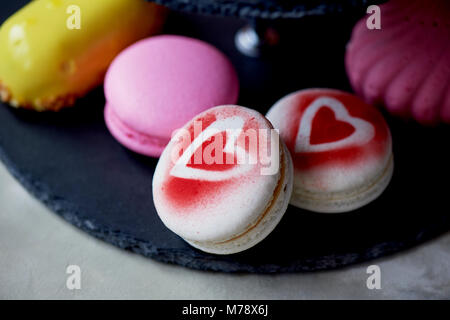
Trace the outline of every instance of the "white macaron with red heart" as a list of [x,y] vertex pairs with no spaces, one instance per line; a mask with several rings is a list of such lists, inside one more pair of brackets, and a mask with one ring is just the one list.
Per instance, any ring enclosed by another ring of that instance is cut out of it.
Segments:
[[293,167],[289,152],[276,131],[265,117],[256,111],[243,107],[232,105],[214,107],[196,116],[174,135],[160,157],[153,179],[153,198],[158,215],[166,226],[194,247],[207,252],[219,254],[231,254],[245,250],[257,244],[270,234],[285,213],[292,193],[293,177]]
[[328,213],[349,211],[362,207],[377,198],[389,184],[393,173],[393,163],[392,142],[389,127],[380,112],[374,107],[367,104],[354,95],[333,89],[306,89],[287,95],[274,104],[266,116],[279,131],[291,154],[294,166],[294,187],[291,202],[295,206],[313,211]]

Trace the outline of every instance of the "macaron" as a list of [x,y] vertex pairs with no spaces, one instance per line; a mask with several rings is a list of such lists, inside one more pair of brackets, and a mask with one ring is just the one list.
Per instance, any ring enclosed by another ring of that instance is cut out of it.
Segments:
[[365,103],[354,95],[341,91],[329,89],[306,89],[289,94],[274,104],[267,114],[267,118],[273,123],[274,127],[280,130],[280,134],[292,155],[294,167],[294,188],[291,203],[297,207],[317,212],[334,213],[349,211],[362,207],[377,198],[389,184],[393,173],[393,164],[392,141],[389,128],[383,117],[376,108]]
[[276,226],[286,211],[291,196],[293,181],[293,170],[292,161],[286,147],[268,120],[258,112],[241,106],[227,105],[210,109],[196,116],[176,133],[162,153],[154,173],[153,182],[153,200],[159,216],[165,225],[191,245],[203,251],[218,254],[231,254],[246,250],[263,240]]
[[0,99],[14,107],[20,107],[40,111],[55,111],[74,104],[77,98],[81,97],[91,89],[101,84],[108,66],[117,54],[125,48],[136,41],[159,32],[165,19],[166,11],[164,7],[141,0],[113,0],[103,1],[81,0],[36,0],[29,3],[6,20],[0,28]]
[[237,103],[239,84],[237,74],[229,59],[212,45],[199,40],[182,36],[162,35],[142,40],[127,48],[113,61],[106,75],[104,88],[106,99],[106,105],[104,114],[107,127],[116,140],[132,151],[149,156],[158,157],[170,140],[174,130],[183,126],[197,114],[217,105]]

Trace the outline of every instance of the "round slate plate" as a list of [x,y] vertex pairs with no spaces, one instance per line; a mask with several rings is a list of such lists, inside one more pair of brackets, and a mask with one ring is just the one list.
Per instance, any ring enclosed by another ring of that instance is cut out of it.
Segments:
[[365,9],[370,5],[381,3],[388,0],[187,0],[149,0],[165,5],[172,9],[198,13],[202,13],[229,16],[238,16],[242,18],[251,19],[257,18],[266,19],[301,18],[307,16],[311,16],[351,11],[360,12],[365,12]]
[[[165,262],[174,263],[196,269],[230,272],[281,272],[308,271],[334,268],[368,260],[408,248],[440,234],[450,229],[450,213],[447,207],[450,155],[442,150],[450,140],[450,127],[425,128],[388,117],[394,139],[395,173],[392,182],[380,198],[360,210],[343,214],[317,214],[290,207],[279,225],[267,239],[246,252],[227,256],[210,255],[192,248],[165,227],[156,214],[152,199],[151,181],[157,160],[136,155],[120,146],[109,134],[104,124],[102,113],[104,104],[103,89],[99,88],[78,102],[75,108],[56,113],[37,113],[0,106],[0,157],[15,177],[33,194],[64,219],[92,235],[119,247]],[[241,82],[240,104],[255,108],[264,113],[278,98],[292,91],[307,87],[329,87],[350,90],[343,65],[345,45],[356,17],[343,17],[306,19],[277,26],[291,32],[290,39],[269,57],[257,59],[242,56],[234,49],[233,34],[244,22],[233,19],[180,15],[175,14],[169,17],[166,32],[186,34],[207,40],[223,50],[231,59],[237,68]]]

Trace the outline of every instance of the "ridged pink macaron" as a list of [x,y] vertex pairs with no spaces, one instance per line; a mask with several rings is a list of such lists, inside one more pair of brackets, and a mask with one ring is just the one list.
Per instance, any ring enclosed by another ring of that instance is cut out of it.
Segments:
[[106,99],[105,116],[106,124],[112,135],[124,146],[138,153],[158,157],[169,141],[174,130],[181,127],[195,115],[214,106],[224,104],[234,104],[237,100],[239,87],[237,75],[234,68],[226,56],[214,47],[200,40],[174,35],[161,35],[142,40],[132,45],[119,54],[112,63],[107,72],[104,85]]
[[196,117],[177,132],[161,155],[153,177],[153,199],[159,216],[165,225],[194,247],[207,252],[219,254],[229,254],[246,250],[263,240],[276,226],[284,214],[289,202],[292,190],[293,176],[292,160],[284,144],[279,138],[278,133],[264,116],[253,110],[238,106],[219,106],[206,111]]
[[378,110],[351,94],[331,89],[308,89],[292,93],[279,100],[268,112],[267,117],[280,132],[280,135],[285,142],[292,156],[294,165],[294,189],[291,202],[295,206],[317,212],[343,212],[358,208],[377,198],[387,186],[393,173],[393,160],[391,134],[386,122]]

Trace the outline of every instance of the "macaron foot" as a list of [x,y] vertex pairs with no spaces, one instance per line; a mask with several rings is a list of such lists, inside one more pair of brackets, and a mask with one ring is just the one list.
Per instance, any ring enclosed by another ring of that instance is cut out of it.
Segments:
[[244,251],[254,246],[263,240],[273,231],[280,221],[287,209],[292,191],[293,185],[293,169],[291,157],[286,147],[283,145],[282,164],[280,178],[271,202],[262,215],[241,234],[225,241],[215,242],[205,242],[184,240],[194,247],[205,252],[216,254],[232,254]]
[[351,211],[358,209],[364,206],[378,198],[382,194],[389,184],[393,175],[394,167],[393,157],[391,157],[384,170],[376,178],[364,185],[356,189],[344,192],[330,193],[316,193],[300,188],[295,188],[290,203],[293,205],[300,208],[315,212],[324,213],[339,213]]

